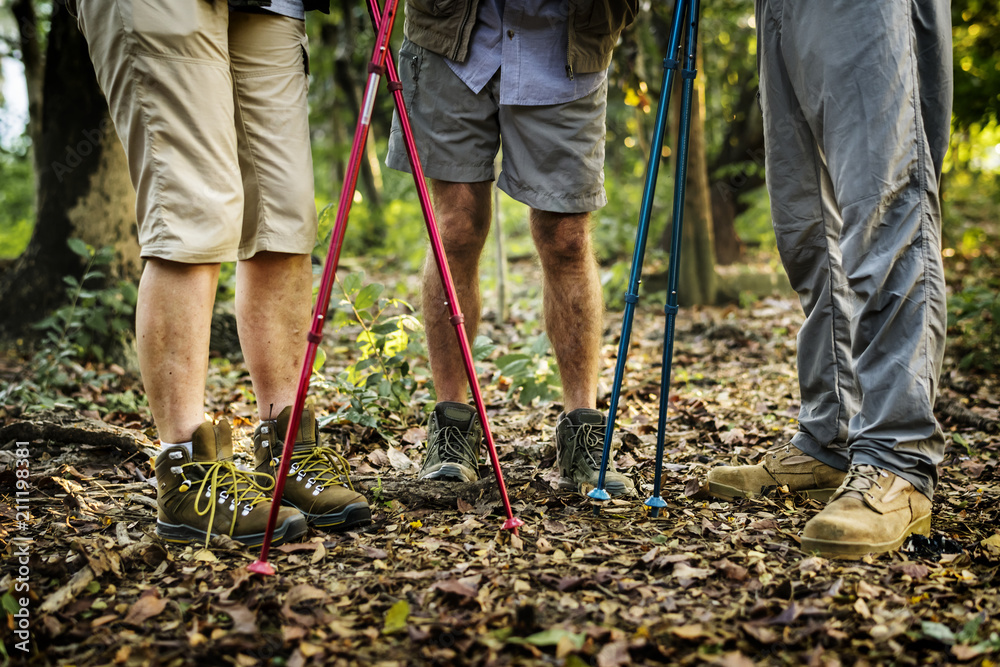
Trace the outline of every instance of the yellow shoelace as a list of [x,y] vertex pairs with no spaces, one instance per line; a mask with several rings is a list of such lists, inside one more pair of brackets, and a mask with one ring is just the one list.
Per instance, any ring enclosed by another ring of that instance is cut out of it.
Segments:
[[[234,531],[240,503],[251,503],[248,512],[260,502],[266,502],[269,498],[263,493],[273,488],[275,483],[273,476],[265,473],[252,472],[239,469],[231,460],[210,462],[191,462],[181,465],[182,468],[190,466],[202,466],[207,470],[197,487],[194,509],[199,516],[210,515],[205,545],[208,546],[214,524],[217,502],[228,500],[233,508],[229,531],[230,537]],[[200,507],[204,499],[209,503],[206,507]],[[266,481],[266,485],[258,482],[258,477]]]
[[350,464],[344,457],[330,447],[318,445],[306,453],[293,456],[290,473],[304,476],[308,475],[322,484],[324,482],[341,483],[340,480],[354,492],[354,488],[349,478]]

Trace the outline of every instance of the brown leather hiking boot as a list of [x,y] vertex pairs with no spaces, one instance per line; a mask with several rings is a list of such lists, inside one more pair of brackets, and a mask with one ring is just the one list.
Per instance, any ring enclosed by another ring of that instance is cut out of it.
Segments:
[[[325,530],[342,530],[371,522],[371,512],[365,497],[354,491],[349,480],[349,464],[333,449],[317,442],[318,425],[312,407],[306,407],[303,411],[283,494],[283,504],[296,508],[303,514],[310,525]],[[277,419],[262,421],[253,434],[254,455],[256,471],[276,476],[292,410],[290,406],[282,410]]]
[[[271,510],[270,496],[265,492],[273,487],[274,480],[270,476],[238,469],[233,461],[231,430],[228,422],[223,420],[216,424],[205,422],[192,435],[193,457],[181,446],[167,448],[157,456],[155,463],[159,507],[156,533],[166,541],[180,543],[203,541],[207,545],[212,535],[224,534],[250,547],[261,546]],[[304,517],[293,508],[280,508],[273,537],[275,544],[300,538],[308,530]]]
[[853,465],[844,482],[828,505],[807,523],[804,529],[801,542],[803,550],[831,558],[857,559],[869,553],[882,553],[898,549],[907,537],[914,533],[925,535],[930,532],[932,501],[904,479],[888,471],[869,465]]
[[817,500],[826,501],[833,495],[847,474],[821,462],[790,444],[766,452],[762,462],[756,465],[732,466],[720,466],[710,470],[707,477],[709,494],[725,500],[731,500],[735,498],[757,498],[769,487],[787,486],[790,491],[797,492]]

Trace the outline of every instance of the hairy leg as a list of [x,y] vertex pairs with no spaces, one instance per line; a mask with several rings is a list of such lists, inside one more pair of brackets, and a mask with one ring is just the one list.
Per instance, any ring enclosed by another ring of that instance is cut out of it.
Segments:
[[[465,329],[470,341],[474,340],[480,319],[481,301],[479,286],[479,261],[489,230],[491,214],[491,182],[459,183],[431,180],[434,208],[451,274],[453,278],[461,311],[465,318]],[[428,254],[423,273],[422,306],[431,369],[438,400],[462,402],[467,401],[468,381],[462,356],[446,302],[446,295],[433,257]]]
[[294,402],[299,376],[307,345],[306,335],[310,322],[312,287],[311,261],[309,255],[268,252],[260,252],[250,259],[238,262],[236,276],[236,314],[241,345],[257,399],[259,416],[262,420],[275,419],[280,411]]
[[563,400],[565,412],[581,408],[595,409],[600,348],[603,325],[603,297],[591,240],[589,214],[559,214],[532,209],[530,218],[532,235],[539,255],[543,271],[543,294],[545,325],[560,371],[564,396]]
[[165,442],[175,443],[188,441],[197,427],[204,423],[204,392],[207,374],[211,319],[219,272],[219,264],[187,264],[152,258],[147,261],[140,282],[136,316],[137,351],[144,386],[160,439]]

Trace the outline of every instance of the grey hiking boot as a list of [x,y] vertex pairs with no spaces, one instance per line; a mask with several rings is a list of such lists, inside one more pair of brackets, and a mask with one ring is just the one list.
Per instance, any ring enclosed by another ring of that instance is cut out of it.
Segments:
[[[318,427],[313,409],[307,406],[303,411],[283,493],[282,504],[298,509],[310,525],[323,530],[344,530],[371,522],[371,512],[366,498],[355,490],[349,481],[349,463],[333,449],[317,442]],[[264,420],[255,430],[253,439],[255,467],[258,472],[277,476],[292,408],[290,406],[283,409],[276,420]]]
[[[185,544],[194,541],[203,541],[207,545],[212,535],[224,534],[252,548],[262,544],[272,505],[269,492],[275,483],[271,476],[238,469],[233,460],[231,430],[227,420],[215,424],[208,422],[201,425],[192,436],[193,457],[181,446],[167,448],[156,457],[155,465],[159,505],[156,533],[166,541]],[[293,508],[284,507],[279,510],[273,538],[273,544],[296,540],[306,532],[307,526],[302,514]]]
[[766,452],[761,463],[756,465],[730,466],[719,466],[710,470],[707,477],[710,495],[729,501],[735,498],[758,498],[767,488],[786,486],[789,490],[823,502],[832,496],[846,476],[845,472],[827,465],[789,443]]
[[[573,489],[585,494],[597,486],[606,424],[605,414],[593,409],[580,408],[567,413],[561,413],[558,418],[556,430],[557,459],[560,473],[559,487],[563,489]],[[636,488],[630,479],[616,470],[610,455],[605,476],[605,489],[611,496],[634,495]]]
[[478,414],[473,408],[463,403],[451,402],[440,402],[435,407],[429,421],[427,449],[423,464],[418,474],[418,479],[431,479],[443,481],[473,482],[478,479],[478,460],[483,433]]

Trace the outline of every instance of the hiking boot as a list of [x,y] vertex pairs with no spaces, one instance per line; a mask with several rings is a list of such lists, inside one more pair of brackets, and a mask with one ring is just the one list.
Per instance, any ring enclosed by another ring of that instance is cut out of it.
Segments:
[[827,501],[835,492],[845,477],[846,473],[823,463],[790,444],[766,452],[762,462],[756,465],[732,466],[720,466],[710,470],[707,477],[710,495],[726,500],[737,498],[758,498],[768,487],[785,486],[790,490],[823,502]]
[[428,479],[457,482],[472,482],[478,479],[478,461],[483,433],[479,417],[475,409],[465,404],[456,402],[439,402],[435,407],[429,419],[427,448],[423,464],[418,474],[418,479]]
[[[312,407],[306,407],[303,411],[283,491],[282,504],[299,509],[310,526],[325,530],[342,530],[371,523],[371,512],[365,497],[354,490],[349,479],[349,463],[330,447],[317,443],[318,426]],[[292,409],[289,405],[275,419],[262,421],[255,430],[253,436],[254,459],[257,472],[277,476]]]
[[[603,442],[606,429],[606,419],[603,413],[592,409],[580,408],[567,413],[561,413],[557,419],[556,436],[557,458],[560,476],[559,488],[576,490],[585,494],[591,489],[597,487],[601,460],[603,452]],[[608,466],[605,476],[605,489],[611,496],[634,495],[636,488],[630,479],[615,469],[613,457],[609,455]]]
[[913,533],[925,535],[930,532],[932,501],[907,481],[891,472],[869,465],[853,465],[844,481],[829,504],[806,524],[801,541],[802,550],[831,558],[856,559],[870,553],[882,553],[898,549],[907,537]]
[[[267,491],[273,488],[274,480],[270,476],[238,469],[233,460],[231,429],[227,421],[223,420],[216,424],[207,422],[198,427],[192,437],[193,458],[183,446],[166,447],[157,457],[155,463],[159,507],[156,533],[167,542],[184,543],[203,540],[207,546],[212,535],[224,534],[252,548],[262,544],[271,509],[271,499]],[[295,540],[308,530],[303,516],[293,508],[280,508],[273,536],[273,544]]]

